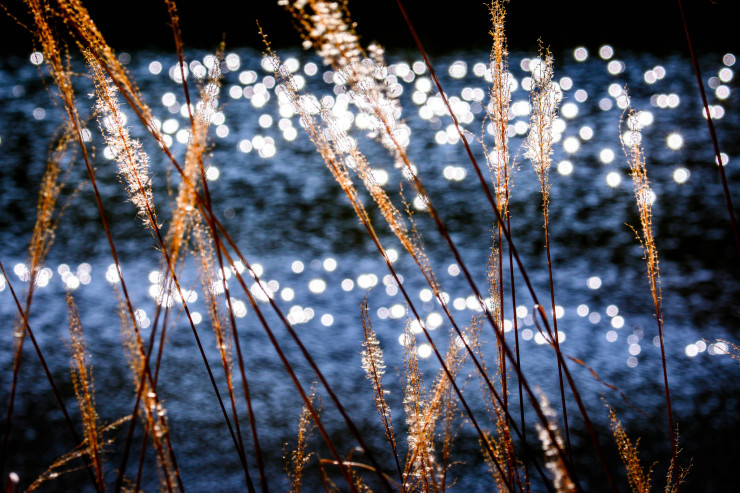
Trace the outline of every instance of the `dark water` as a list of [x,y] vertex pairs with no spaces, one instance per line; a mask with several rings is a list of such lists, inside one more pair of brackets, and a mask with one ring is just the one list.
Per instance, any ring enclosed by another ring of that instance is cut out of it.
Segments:
[[[571,368],[616,472],[620,469],[611,444],[602,396],[618,410],[632,437],[639,437],[644,464],[659,461],[653,482],[661,488],[668,457],[660,350],[641,248],[628,224],[639,228],[631,181],[618,136],[623,87],[628,87],[632,107],[649,115],[642,137],[655,197],[653,212],[663,287],[668,372],[685,465],[693,459],[690,491],[732,491],[740,476],[736,468],[738,365],[713,343],[718,339],[738,340],[740,295],[739,270],[719,179],[689,60],[618,51],[607,61],[594,52],[581,62],[570,51],[556,57],[556,78],[563,88],[562,137],[555,147],[550,210],[554,280],[564,352],[587,362],[602,378],[620,388],[634,408],[576,364]],[[400,438],[403,434],[401,337],[406,309],[380,258],[295,117],[284,113],[258,52],[238,49],[227,61],[220,99],[224,122],[211,128],[211,189],[215,209],[250,263],[259,265],[280,306],[358,424],[390,469],[391,462],[360,362],[362,333],[359,304],[365,296],[386,354],[389,399]],[[116,290],[104,277],[112,261],[83,165],[76,159],[60,202],[66,205],[46,264],[52,277],[36,290],[29,321],[75,420],[77,409],[68,369],[66,288],[74,294],[93,358],[99,416],[107,424],[131,412],[134,391],[121,347]],[[62,123],[60,109],[52,105],[46,74],[26,58],[0,61],[0,229],[1,259],[17,292],[23,291],[25,249],[34,223],[37,192],[51,138]],[[493,217],[460,143],[448,140],[450,117],[420,100],[435,97],[426,72],[414,73],[415,54],[392,53],[389,57],[402,89],[403,115],[412,131],[409,152],[427,189],[480,287],[484,286]],[[243,474],[183,313],[178,315],[165,347],[160,387],[185,485],[193,491],[231,491],[243,488]],[[238,323],[257,420],[274,489],[284,489],[283,443],[294,443],[301,401],[243,294],[236,293],[237,310],[247,307]],[[62,454],[74,448],[32,348],[26,344],[6,463],[27,484]],[[122,189],[94,121],[89,124],[95,151],[96,173],[133,301],[151,322],[161,257]],[[511,203],[513,236],[540,299],[548,296],[539,183],[521,150]],[[171,151],[181,160],[185,149],[176,132],[187,127],[180,84],[167,75],[176,62],[172,55],[138,51],[129,55],[128,68],[172,141]],[[740,111],[733,57],[718,52],[700,60],[709,90],[731,193],[738,190]],[[457,98],[460,116],[469,131],[480,135],[487,83],[476,64],[487,62],[485,53],[460,53],[434,59],[447,95]],[[477,314],[468,287],[428,216],[416,214],[433,267],[459,321],[466,323]],[[522,366],[527,377],[555,401],[557,375],[551,350],[535,337],[531,298],[518,286]],[[441,321],[433,336],[444,347],[449,327],[437,303],[430,301],[422,277],[389,232],[378,226],[384,244],[400,253],[396,266],[430,326]],[[489,477],[469,423],[460,429],[455,451],[463,463],[450,470],[458,489],[489,490]],[[15,308],[6,283],[1,283],[0,402],[9,399]],[[169,206],[167,187],[172,171],[128,110],[130,130],[150,152],[155,197],[161,221],[167,226]],[[573,439],[583,487],[596,491],[605,483],[579,416],[573,418]],[[341,111],[342,99],[324,79],[320,62],[296,51],[295,67],[311,92],[332,97],[336,113],[351,122],[354,107]],[[516,149],[526,130],[526,59],[534,54],[513,53],[509,64],[519,88],[512,93]],[[402,179],[386,153],[353,126],[351,132],[375,169],[384,170],[393,195]],[[313,375],[266,303],[262,307],[306,387]],[[324,418],[338,445],[345,452],[356,446],[324,394]],[[197,326],[221,386],[222,373],[201,297],[191,305],[205,320]],[[72,472],[47,485],[48,491],[89,488],[85,473]],[[420,338],[419,351],[428,386],[438,366]],[[106,475],[113,481],[123,438],[116,431]],[[199,287],[193,264],[181,274],[186,288]],[[206,53],[192,54],[190,82],[205,62]],[[88,106],[89,82],[80,76],[80,107]],[[494,360],[493,335],[484,327],[489,363]],[[156,470],[145,470],[147,490],[156,489]],[[477,409],[475,384],[471,379],[466,392]],[[313,449],[329,457],[314,438]],[[318,472],[306,480],[315,488]],[[473,148],[482,163],[480,145]],[[572,401],[569,416],[578,414]]]

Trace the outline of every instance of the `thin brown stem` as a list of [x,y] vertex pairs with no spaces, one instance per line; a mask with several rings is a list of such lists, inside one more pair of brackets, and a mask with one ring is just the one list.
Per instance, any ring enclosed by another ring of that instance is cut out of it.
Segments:
[[721,154],[705,89],[686,18],[684,12],[682,0],[677,0],[683,26],[687,41],[688,47],[704,110],[716,160],[718,167],[724,195],[735,243],[738,260],[740,262],[740,240],[731,195],[729,190]]

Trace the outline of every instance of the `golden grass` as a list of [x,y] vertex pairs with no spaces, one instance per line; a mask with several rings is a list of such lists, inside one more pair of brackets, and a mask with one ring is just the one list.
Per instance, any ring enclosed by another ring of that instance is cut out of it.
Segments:
[[[549,239],[549,174],[553,144],[552,128],[560,98],[553,82],[553,59],[548,50],[541,51],[530,100],[533,110],[524,155],[531,160],[540,183],[552,307],[549,314],[537,303],[535,319],[557,358],[565,439],[555,412],[544,393],[537,398],[520,364],[518,326],[514,326],[514,351],[502,330],[509,299],[515,310],[514,270],[519,269],[534,300],[538,303],[511,239],[510,199],[516,167],[508,141],[510,94],[504,1],[491,2],[492,77],[488,118],[495,128],[493,149],[484,148],[496,200],[482,180],[495,214],[491,259],[487,267],[489,303],[483,298],[408,154],[411,133],[402,119],[398,94],[383,80],[388,70],[381,46],[362,47],[346,3],[315,0],[279,0],[294,20],[307,48],[311,48],[337,73],[353,103],[373,126],[367,137],[381,143],[448,245],[476,296],[482,315],[467,326],[456,321],[426,252],[425,241],[401,188],[398,199],[406,206],[401,210],[377,180],[355,137],[340,127],[331,111],[300,89],[269,43],[265,49],[274,64],[274,75],[300,117],[302,127],[346,197],[398,286],[408,310],[402,360],[404,430],[394,429],[383,349],[374,331],[366,300],[358,316],[363,329],[362,364],[393,461],[392,474],[382,466],[290,323],[214,213],[205,176],[211,118],[216,108],[221,79],[217,63],[200,90],[198,103],[191,106],[187,82],[182,82],[190,112],[190,138],[182,166],[170,153],[133,79],[116,57],[80,0],[61,0],[53,4],[38,0],[24,0],[66,119],[66,126],[52,154],[42,182],[29,252],[30,280],[25,308],[18,304],[13,382],[14,395],[24,336],[32,334],[28,319],[36,271],[41,268],[52,244],[64,174],[62,166],[74,141],[79,147],[92,185],[113,260],[119,274],[122,345],[130,367],[136,401],[130,415],[103,427],[95,407],[95,384],[75,300],[68,294],[72,383],[79,407],[84,437],[78,437],[67,415],[78,448],[60,458],[29,487],[29,491],[68,471],[86,468],[97,491],[109,489],[104,476],[106,453],[114,446],[122,449],[114,490],[142,488],[143,470],[151,446],[162,491],[179,491],[185,488],[169,434],[170,419],[160,396],[159,374],[168,325],[174,326],[167,297],[179,296],[243,470],[246,489],[257,491],[248,465],[254,460],[258,467],[262,492],[277,478],[267,478],[253,411],[230,291],[242,289],[303,402],[295,448],[284,454],[290,491],[301,491],[309,473],[317,473],[326,491],[370,491],[372,486],[390,491],[445,492],[466,467],[455,459],[457,431],[471,426],[492,476],[489,486],[497,491],[528,491],[534,481],[557,493],[580,490],[571,456],[565,391],[567,382],[612,489],[617,490],[594,428],[568,369],[558,341]],[[61,20],[87,62],[96,97],[94,108],[102,136],[115,157],[121,182],[161,256],[163,286],[150,338],[146,341],[130,298],[96,182],[67,59],[68,51],[54,27]],[[669,429],[674,430],[665,359],[660,274],[652,226],[650,188],[635,116],[628,114],[629,134],[621,135],[635,186],[643,247],[660,338]],[[452,326],[446,352],[439,348],[403,283],[361,197],[360,184],[368,193],[389,229],[412,258]],[[169,229],[164,235],[154,207],[148,156],[139,140],[132,138],[122,115],[120,95],[161,149],[179,177]],[[210,326],[214,333],[231,407],[228,413],[194,323],[179,278],[190,254],[199,277]],[[316,375],[316,383],[308,393],[292,367],[301,361],[290,361],[245,281],[246,274],[252,278]],[[636,447],[611,408],[610,421],[616,448],[626,468],[628,485],[635,492],[650,491],[650,471],[643,471]],[[316,389],[327,394],[358,445],[358,452],[341,449],[323,423]],[[677,491],[689,471],[678,464],[678,435],[670,437],[672,451],[665,491]],[[417,335],[427,342],[440,368],[428,387],[418,361]],[[144,430],[135,480],[126,469],[138,415]],[[527,435],[523,409],[526,395],[534,412],[541,450],[535,452]],[[182,71],[184,56],[175,1],[166,1]],[[242,392],[255,453],[247,452],[240,424]],[[484,323],[489,322],[495,342],[495,364],[485,362]],[[130,419],[125,443],[114,443],[102,435]],[[518,421],[510,413],[510,379],[517,382],[520,414]],[[308,441],[315,428],[332,458],[321,458]],[[504,253],[508,253],[511,293],[505,293]],[[453,119],[478,174],[482,176],[454,114]],[[465,390],[469,378],[478,379],[480,393]],[[488,414],[473,412],[473,400],[481,400]],[[232,270],[237,282],[227,285],[225,271]],[[235,362],[243,388],[235,384]],[[6,425],[12,421],[12,399]],[[60,470],[78,458],[77,466]],[[309,468],[315,455],[317,471]],[[44,359],[34,340],[39,360]],[[237,259],[245,269],[236,269]]]

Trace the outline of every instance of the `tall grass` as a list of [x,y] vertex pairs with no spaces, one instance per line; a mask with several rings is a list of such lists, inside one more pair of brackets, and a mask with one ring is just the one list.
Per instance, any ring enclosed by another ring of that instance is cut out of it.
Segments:
[[[381,185],[357,139],[316,96],[305,91],[263,32],[265,57],[271,62],[280,97],[290,102],[303,130],[347,200],[405,302],[407,313],[398,375],[392,375],[366,300],[356,312],[361,365],[347,371],[365,372],[368,388],[357,390],[376,408],[382,433],[371,435],[348,403],[351,396],[338,391],[282,306],[215,212],[206,174],[211,125],[218,109],[223,46],[216,52],[214,65],[197,92],[189,86],[177,7],[174,0],[166,0],[189,122],[187,148],[182,163],[173,155],[138,87],[80,0],[24,0],[28,21],[53,83],[50,92],[66,121],[50,153],[27,257],[28,278],[24,302],[2,263],[2,272],[17,307],[9,395],[0,460],[3,488],[13,492],[19,479],[13,474],[14,409],[26,338],[30,339],[66,423],[73,448],[34,478],[20,478],[26,489],[51,488],[59,476],[82,468],[95,491],[184,490],[188,487],[171,430],[179,416],[169,414],[162,390],[172,383],[164,379],[170,333],[184,314],[230,443],[218,445],[242,468],[244,489],[268,491],[288,484],[291,492],[321,485],[328,491],[448,491],[467,473],[457,449],[476,448],[477,460],[487,466],[491,476],[476,479],[482,490],[579,492],[590,488],[651,491],[651,468],[640,463],[637,439],[629,436],[613,408],[603,423],[573,377],[573,367],[586,367],[600,381],[587,362],[571,357],[561,349],[550,246],[550,172],[560,92],[554,81],[555,60],[545,47],[534,61],[531,118],[523,156],[533,164],[541,195],[550,307],[544,308],[528,270],[546,267],[524,265],[512,229],[517,219],[509,206],[521,162],[509,141],[511,91],[504,0],[491,1],[491,82],[486,120],[494,127],[492,143],[463,129],[403,4],[397,4],[455,127],[490,209],[482,212],[490,225],[491,251],[488,266],[469,265],[435,198],[423,184],[424,166],[410,157],[415,142],[403,118],[400,99],[389,82],[385,52],[378,44],[363,45],[346,3],[317,0],[279,0],[304,40],[304,48],[315,50],[372,130],[367,137],[381,145],[403,181],[397,197]],[[65,205],[58,206],[60,191],[69,186],[64,166],[83,160],[114,269],[112,276],[124,354],[131,373],[131,412],[106,425],[100,419],[88,343],[75,299],[68,293],[70,376],[52,375],[33,332],[35,277],[43,266]],[[85,137],[96,126],[82,117],[89,106],[135,213],[151,236],[151,248],[161,267],[154,319],[147,334],[141,320],[119,258],[115,232],[99,190],[92,146]],[[288,475],[278,477],[257,432],[271,418],[254,411],[259,405],[249,388],[245,330],[238,325],[233,295],[246,296],[257,323],[277,355],[286,375],[303,406],[279,412],[294,415],[298,428],[295,447],[286,445],[284,463]],[[667,423],[662,457],[668,471],[664,491],[678,491],[687,474],[689,460],[682,460],[670,396],[658,254],[652,224],[648,170],[635,113],[629,113],[627,131],[620,135],[634,182],[642,245],[659,334]],[[551,350],[558,376],[558,404],[553,407],[537,376],[522,364],[516,299],[522,293],[532,298],[534,323]],[[451,326],[449,337],[439,338],[422,315],[422,309],[407,290],[382,230],[390,230],[416,267]],[[441,241],[458,266],[480,314],[467,322],[456,315],[427,254],[428,241]],[[223,376],[217,374],[191,309],[191,295],[181,280],[192,270],[197,275]],[[170,190],[170,215],[156,210],[151,181],[153,162],[168,162],[178,186]],[[439,369],[431,379],[420,366],[417,338],[429,346]],[[600,464],[598,476],[587,472],[578,459],[588,455]],[[81,77],[73,72],[70,59],[81,55],[89,72]],[[490,175],[486,179],[471,147],[481,145]],[[388,378],[400,378],[404,397],[390,396]],[[141,138],[158,143],[157,160],[146,153]],[[73,88],[73,78],[94,96],[93,105]],[[126,122],[121,106],[132,110],[139,122]],[[504,329],[509,311],[514,322],[511,336]],[[146,484],[147,471],[154,471],[159,484]],[[572,438],[575,421],[582,428],[579,439]],[[487,272],[483,288],[474,272]],[[305,367],[315,384],[306,386]],[[74,394],[78,410],[68,410]],[[617,473],[619,456],[626,470]],[[131,126],[144,137],[132,137]]]

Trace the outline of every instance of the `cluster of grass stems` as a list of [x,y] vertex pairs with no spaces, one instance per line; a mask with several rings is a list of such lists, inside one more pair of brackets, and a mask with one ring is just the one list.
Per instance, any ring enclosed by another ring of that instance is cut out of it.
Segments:
[[[140,491],[146,457],[154,457],[160,490],[185,490],[170,434],[170,420],[157,389],[167,333],[177,315],[160,298],[149,334],[141,328],[114,241],[84,133],[94,123],[82,119],[70,69],[70,43],[83,55],[94,90],[94,116],[106,144],[114,155],[122,184],[161,256],[162,298],[176,292],[207,372],[249,491],[267,491],[279,479],[269,476],[258,434],[259,416],[255,417],[230,289],[244,294],[303,402],[296,447],[284,454],[291,492],[300,490],[306,471],[318,472],[325,490],[446,491],[465,467],[456,463],[453,446],[460,427],[472,428],[489,471],[488,488],[500,491],[582,491],[572,450],[570,422],[575,414],[588,432],[593,452],[600,460],[605,484],[614,492],[626,477],[632,492],[650,491],[652,469],[640,462],[636,441],[628,437],[613,409],[609,411],[614,444],[602,443],[571,373],[572,365],[586,365],[560,351],[550,250],[549,193],[554,124],[561,96],[553,80],[554,60],[543,46],[533,74],[530,129],[524,147],[524,159],[531,162],[540,183],[549,290],[547,302],[535,292],[512,239],[509,201],[518,163],[509,147],[509,83],[504,1],[493,0],[490,5],[492,46],[489,64],[492,72],[487,119],[494,127],[493,144],[477,139],[484,151],[488,177],[469,146],[477,141],[458,124],[441,84],[400,2],[401,12],[454,123],[481,188],[491,208],[491,253],[487,268],[487,286],[478,286],[460,253],[408,153],[409,130],[400,118],[401,106],[384,81],[387,70],[382,47],[361,45],[345,3],[316,0],[280,0],[305,41],[341,79],[354,105],[374,123],[373,137],[385,147],[412,194],[419,197],[480,305],[481,315],[465,325],[454,318],[425,251],[424,241],[402,191],[402,210],[375,180],[367,159],[329,111],[298,88],[264,33],[265,48],[283,95],[292,102],[304,130],[349,201],[409,308],[402,361],[404,430],[394,425],[384,384],[385,359],[365,302],[357,317],[363,328],[362,361],[385,437],[392,461],[382,462],[378,450],[371,449],[341,400],[279,306],[265,289],[268,306],[258,303],[247,282],[262,283],[213,210],[206,172],[210,120],[218,105],[219,63],[214,65],[197,95],[191,93],[184,72],[184,52],[175,0],[166,0],[189,115],[190,135],[183,162],[171,154],[138,88],[79,0],[24,0],[37,44],[54,85],[53,98],[66,117],[64,129],[52,149],[39,194],[37,217],[28,251],[29,278],[24,300],[0,264],[17,306],[12,381],[0,456],[3,488],[13,492],[18,476],[5,470],[13,454],[8,445],[24,345],[29,339],[41,364],[76,447],[53,464],[27,488],[30,492],[73,466],[85,469],[95,490]],[[68,293],[71,376],[82,424],[75,423],[34,335],[31,311],[36,277],[52,245],[56,226],[64,207],[57,203],[68,176],[63,164],[81,160],[86,168],[111,256],[118,270],[117,292],[124,350],[130,369],[133,400],[130,413],[111,424],[102,424],[97,414],[93,371],[74,297]],[[665,390],[666,492],[678,491],[688,469],[678,464],[678,433],[672,412],[664,345],[659,262],[652,226],[650,191],[637,117],[630,111],[625,115],[621,137],[633,179],[640,224],[635,231],[643,247],[660,343]],[[363,186],[389,228],[415,263],[452,326],[449,344],[439,344],[428,330],[378,234],[358,188]],[[560,388],[555,410],[521,365],[517,316],[510,336],[503,331],[505,316],[516,310],[518,289],[533,300],[536,326],[551,347]],[[149,158],[139,141],[131,136],[121,112],[122,103],[132,110],[180,177],[167,229],[157,217],[149,175]],[[210,325],[214,332],[226,387],[216,384],[217,363],[209,362],[180,281],[185,258],[192,257],[197,267]],[[314,373],[314,387],[307,387],[299,378],[264,310],[272,310]],[[338,411],[360,452],[340,450],[323,423],[317,393],[325,397],[323,405]],[[440,369],[430,385],[425,385],[417,359],[415,332],[429,344]],[[465,383],[477,378],[487,412],[473,412]],[[605,457],[603,447],[615,447],[627,472],[617,476]],[[329,457],[320,457],[308,447],[311,433],[320,435]],[[112,466],[105,461],[112,447],[117,447],[120,463]],[[122,444],[108,438],[113,428],[125,428]],[[117,469],[115,484],[105,484],[105,467]],[[230,285],[217,273],[231,268],[237,281]],[[483,334],[494,337],[494,357],[482,341]],[[133,438],[136,426],[144,428],[138,450]],[[525,420],[526,407],[532,410],[533,423]],[[515,285],[515,274],[524,281]]]

